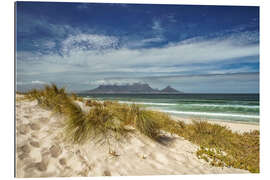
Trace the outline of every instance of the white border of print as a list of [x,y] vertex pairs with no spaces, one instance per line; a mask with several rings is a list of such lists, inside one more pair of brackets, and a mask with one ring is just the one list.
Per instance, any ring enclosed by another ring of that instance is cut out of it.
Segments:
[[[189,179],[195,179],[200,178],[200,180],[207,179],[207,180],[216,179],[241,178],[245,179],[264,178],[270,175],[270,169],[267,160],[270,160],[269,155],[269,141],[266,137],[270,137],[269,131],[270,125],[270,113],[269,109],[270,91],[269,79],[270,75],[269,66],[270,68],[269,55],[269,44],[270,40],[269,35],[270,30],[269,25],[270,25],[269,20],[270,11],[269,7],[270,1],[268,0],[189,0],[127,0],[97,0],[93,1],[79,0],[56,0],[59,2],[82,2],[133,3],[140,3],[171,4],[185,4],[218,5],[231,5],[260,6],[260,88],[260,110],[261,120],[260,124],[261,130],[261,174],[221,175],[200,175],[160,176],[140,176],[139,179],[157,179],[157,180],[166,178],[175,180],[180,178]],[[2,0],[0,13],[1,31],[1,63],[0,68],[1,88],[1,131],[1,141],[0,150],[1,160],[0,165],[1,177],[4,179],[14,179],[14,106],[14,29],[14,1],[6,0]],[[111,180],[122,179],[138,179],[138,177],[132,176],[127,177],[110,177]],[[91,179],[108,179],[105,177],[91,177]],[[62,179],[64,178],[50,178],[50,180]],[[69,178],[72,179],[86,179],[84,178]]]

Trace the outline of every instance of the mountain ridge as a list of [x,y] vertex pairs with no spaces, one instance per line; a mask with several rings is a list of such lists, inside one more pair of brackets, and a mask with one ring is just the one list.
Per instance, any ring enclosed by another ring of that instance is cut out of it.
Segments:
[[83,93],[92,94],[180,94],[185,93],[177,90],[168,85],[167,87],[161,90],[151,88],[149,84],[145,83],[132,83],[134,84],[119,85],[115,84],[111,85],[99,85],[98,87],[91,90],[84,91]]

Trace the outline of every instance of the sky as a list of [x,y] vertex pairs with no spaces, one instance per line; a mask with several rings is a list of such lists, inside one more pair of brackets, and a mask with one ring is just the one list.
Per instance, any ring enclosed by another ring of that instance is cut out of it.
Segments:
[[52,83],[66,87],[68,91],[73,91],[77,92],[92,89],[103,84],[117,84],[148,83],[151,87],[160,89],[169,85],[181,91],[188,93],[259,93],[259,7],[229,6],[170,5],[136,4],[72,3],[16,2],[16,79],[17,90],[22,91]]

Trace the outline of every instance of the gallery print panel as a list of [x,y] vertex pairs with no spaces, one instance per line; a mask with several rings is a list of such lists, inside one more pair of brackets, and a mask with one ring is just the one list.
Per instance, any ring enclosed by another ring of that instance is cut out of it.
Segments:
[[144,4],[46,2],[15,2],[16,72],[16,106],[15,121],[16,137],[15,156],[16,164],[15,171],[16,177],[67,177],[90,176],[126,176],[204,174],[230,174],[259,173],[260,104],[259,99],[259,7],[253,6],[176,5]]

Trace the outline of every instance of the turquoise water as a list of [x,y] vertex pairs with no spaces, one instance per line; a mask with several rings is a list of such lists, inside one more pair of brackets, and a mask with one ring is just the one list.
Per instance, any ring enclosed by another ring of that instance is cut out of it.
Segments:
[[143,94],[104,94],[100,95],[80,95],[88,98],[93,98],[99,100],[116,100],[122,103],[133,103],[140,104],[149,108],[156,109],[163,112],[182,117],[194,118],[198,119],[212,119],[226,121],[237,121],[251,123],[259,123],[259,94],[187,94],[169,95],[161,94],[163,95],[151,94],[153,95],[147,94],[143,95]]

